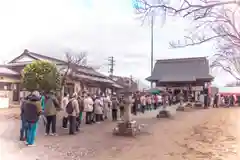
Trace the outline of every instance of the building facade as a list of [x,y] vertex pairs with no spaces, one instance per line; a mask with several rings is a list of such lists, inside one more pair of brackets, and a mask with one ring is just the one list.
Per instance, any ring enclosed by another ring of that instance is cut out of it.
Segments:
[[170,59],[158,60],[155,65],[151,76],[147,78],[146,79],[151,82],[154,82],[158,88],[172,90],[170,91],[177,92],[190,90],[193,91],[195,95],[205,91],[206,93],[206,89],[214,78],[210,75],[209,62],[207,58],[205,57],[198,57],[194,58],[188,58]]
[[[0,91],[4,92],[8,92],[9,101],[10,105],[19,102],[20,97],[27,96],[25,95],[29,93],[21,87],[21,72],[26,65],[31,63],[36,60],[40,60],[49,61],[56,64],[57,67],[62,75],[66,72],[67,68],[67,62],[63,60],[48,56],[28,51],[29,50],[24,50],[24,52],[19,56],[15,58],[8,63],[0,67]],[[107,88],[123,88],[117,84],[106,76],[98,72],[92,68],[78,65],[71,65],[71,66],[67,75],[66,82],[62,92],[66,92],[70,94],[74,92],[88,91],[88,92],[96,94],[101,92],[105,92]]]

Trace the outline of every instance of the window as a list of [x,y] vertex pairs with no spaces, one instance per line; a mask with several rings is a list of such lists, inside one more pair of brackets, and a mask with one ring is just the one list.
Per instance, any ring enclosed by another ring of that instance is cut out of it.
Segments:
[[1,82],[0,83],[0,90],[12,90],[11,87],[11,83]]

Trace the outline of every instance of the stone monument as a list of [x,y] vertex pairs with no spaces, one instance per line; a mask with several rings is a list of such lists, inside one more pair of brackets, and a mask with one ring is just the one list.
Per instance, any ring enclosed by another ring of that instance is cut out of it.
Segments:
[[113,134],[115,135],[126,136],[135,136],[140,132],[141,126],[136,123],[136,121],[132,120],[131,110],[133,103],[132,95],[130,94],[126,94],[124,97],[124,113],[123,120],[119,121],[117,125],[113,130]]

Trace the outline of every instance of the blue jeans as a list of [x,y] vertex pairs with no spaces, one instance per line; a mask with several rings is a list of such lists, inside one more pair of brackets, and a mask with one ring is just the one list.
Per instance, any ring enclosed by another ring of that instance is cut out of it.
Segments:
[[33,123],[29,123],[28,121],[27,127],[28,125],[27,131],[28,129],[27,134],[27,141],[28,145],[30,145],[34,144],[35,138],[36,136],[37,122]]
[[26,121],[22,120],[21,121],[20,135],[20,140],[22,141],[26,139],[27,137],[27,132],[28,130],[27,129],[28,125]]

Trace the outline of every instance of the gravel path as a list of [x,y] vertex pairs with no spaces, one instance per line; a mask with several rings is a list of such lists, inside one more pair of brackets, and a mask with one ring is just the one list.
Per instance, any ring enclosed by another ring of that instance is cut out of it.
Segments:
[[158,159],[165,160],[196,160],[201,159],[208,160],[240,160],[237,157],[237,142],[239,139],[236,134],[240,132],[240,124],[237,120],[240,110],[239,108],[220,108],[218,109],[194,110],[187,112],[178,112],[176,116],[172,119],[155,119],[156,111],[150,112],[146,114],[135,117],[139,123],[147,124],[146,128],[143,129],[143,133],[136,138],[116,137],[112,135],[112,130],[115,124],[111,122],[105,122],[100,124],[96,124],[92,126],[82,126],[82,130],[78,135],[72,136],[67,135],[68,132],[58,127],[59,137],[43,137],[43,128],[40,124],[37,140],[37,147],[28,148],[23,144],[18,142],[19,126],[19,121],[0,117],[0,125],[1,129],[0,134],[0,160],[37,160],[63,160],[67,159],[78,160],[139,160],[154,160]]

